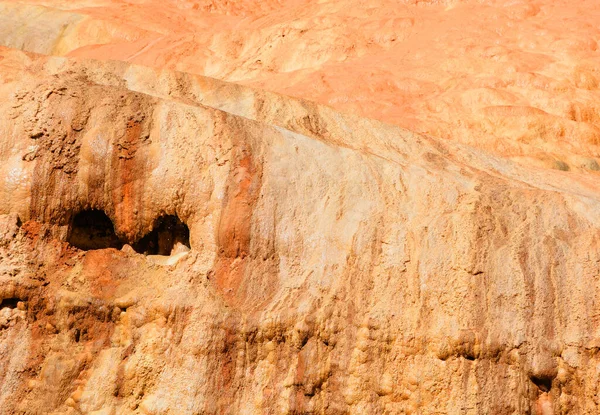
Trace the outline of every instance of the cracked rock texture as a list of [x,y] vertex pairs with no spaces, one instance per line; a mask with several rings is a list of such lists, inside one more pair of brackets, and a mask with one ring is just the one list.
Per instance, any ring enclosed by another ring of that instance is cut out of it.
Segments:
[[[600,205],[597,24],[598,8],[593,2],[489,1],[360,2],[356,1],[174,1],[154,1],[0,1],[0,146],[0,414],[188,415],[205,414],[590,414],[600,413]],[[147,241],[165,216],[181,220],[155,239],[162,248],[170,232],[181,231],[170,255],[156,255]],[[74,232],[116,246],[82,251],[68,242]],[[77,214],[107,215],[90,228]]]

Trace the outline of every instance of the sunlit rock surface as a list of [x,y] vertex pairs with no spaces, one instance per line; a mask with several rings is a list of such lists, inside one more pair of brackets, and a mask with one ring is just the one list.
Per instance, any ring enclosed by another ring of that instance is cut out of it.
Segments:
[[593,414],[600,411],[600,198],[598,8],[594,2],[441,2],[276,1],[2,2],[0,6],[0,132],[0,413],[13,414],[441,414]]

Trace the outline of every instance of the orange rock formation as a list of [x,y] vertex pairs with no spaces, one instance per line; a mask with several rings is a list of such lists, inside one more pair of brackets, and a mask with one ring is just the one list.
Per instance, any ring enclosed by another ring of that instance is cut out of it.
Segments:
[[588,414],[599,413],[600,283],[600,25],[600,6],[592,1],[364,1],[350,0],[186,1],[29,0],[0,2],[0,410],[1,414],[300,414]]

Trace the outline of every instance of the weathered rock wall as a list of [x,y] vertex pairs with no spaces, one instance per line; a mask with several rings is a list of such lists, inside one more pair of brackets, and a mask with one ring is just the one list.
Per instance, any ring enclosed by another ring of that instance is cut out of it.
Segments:
[[[419,135],[379,122],[342,114],[315,104],[195,76],[114,63],[43,57],[1,48],[0,73],[0,281],[0,405],[5,413],[195,414],[200,413],[541,413],[597,413],[599,328],[600,208],[597,175],[527,168],[468,146]],[[102,209],[113,221],[116,234],[130,245],[147,233],[161,214],[177,215],[189,227],[191,252],[174,257],[146,256],[129,248],[80,251],[66,243],[74,215],[84,209]]]

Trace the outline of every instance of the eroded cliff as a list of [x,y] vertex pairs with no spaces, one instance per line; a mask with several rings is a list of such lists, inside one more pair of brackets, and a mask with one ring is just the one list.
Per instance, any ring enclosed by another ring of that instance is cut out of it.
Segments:
[[[600,182],[594,168],[550,169],[510,160],[502,151],[424,135],[304,100],[187,73],[120,62],[46,56],[0,47],[0,408],[6,414],[187,414],[240,413],[585,414],[598,412],[600,329]],[[596,144],[588,142],[582,151],[594,160]],[[570,147],[559,142],[556,148],[568,155]],[[31,44],[10,45],[32,50]]]

